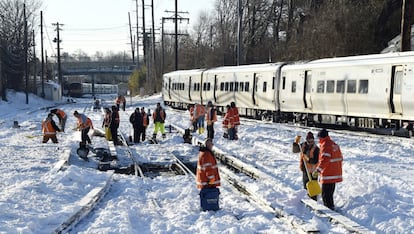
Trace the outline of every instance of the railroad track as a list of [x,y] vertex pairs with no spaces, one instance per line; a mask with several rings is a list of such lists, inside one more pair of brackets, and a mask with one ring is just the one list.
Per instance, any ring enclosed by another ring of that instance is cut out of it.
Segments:
[[[220,172],[223,178],[224,178],[238,190],[247,196],[248,200],[261,205],[263,209],[274,214],[279,219],[284,221],[300,232],[311,233],[317,233],[319,232],[318,228],[311,225],[308,221],[286,211],[281,207],[277,207],[257,193],[249,188],[243,181],[247,179],[241,179],[240,175],[250,178],[253,181],[268,181],[265,183],[279,183],[276,178],[261,170],[248,164],[225,152],[215,147],[213,148],[216,157],[221,163]],[[372,231],[367,228],[362,226],[339,213],[331,210],[309,198],[302,198],[300,200],[303,206],[307,208],[309,212],[329,222],[333,225],[341,225],[350,232],[359,233],[372,233]],[[193,137],[193,144],[201,145],[204,139]],[[184,129],[175,125],[171,125],[178,131],[184,134]],[[285,187],[285,193],[294,194],[293,190]]]

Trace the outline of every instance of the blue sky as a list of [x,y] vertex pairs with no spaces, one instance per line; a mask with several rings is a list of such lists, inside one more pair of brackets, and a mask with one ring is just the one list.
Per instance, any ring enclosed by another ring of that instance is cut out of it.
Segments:
[[[80,49],[90,55],[94,55],[97,50],[105,53],[109,51],[130,53],[131,47],[128,20],[128,12],[130,12],[131,23],[135,32],[136,18],[136,0],[124,0],[120,1],[110,0],[73,0],[69,1],[65,0],[43,0],[43,5],[42,9],[45,27],[44,32],[44,48],[48,50],[48,54],[56,54],[55,49],[56,45],[51,41],[56,37],[56,27],[51,24],[56,23],[63,24],[60,33],[62,52],[73,53]],[[201,1],[187,0],[178,0],[178,11],[188,11],[189,14],[183,16],[190,18],[190,27],[197,19],[200,11],[213,9],[214,0],[205,0]],[[171,13],[165,13],[166,10],[171,11],[175,11],[175,0],[154,0],[155,28],[161,28],[161,18],[171,16]],[[145,0],[146,9],[145,14],[147,28],[151,26],[151,0]],[[139,8],[138,16],[142,17],[142,0],[138,0]],[[139,23],[139,27],[143,26],[140,18]],[[40,42],[40,32],[38,38]]]

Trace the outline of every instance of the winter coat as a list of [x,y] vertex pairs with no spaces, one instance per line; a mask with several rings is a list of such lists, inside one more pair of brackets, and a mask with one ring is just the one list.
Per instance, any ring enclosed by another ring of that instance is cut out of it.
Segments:
[[143,120],[142,116],[140,112],[135,112],[133,113],[132,113],[129,120],[131,124],[132,124],[134,129],[139,129],[143,128]]
[[53,119],[49,118],[46,118],[42,123],[42,129],[43,135],[56,135],[56,132],[61,130],[59,128],[58,126],[57,126]]
[[302,159],[305,159],[306,165],[307,168],[309,173],[312,173],[316,168],[318,161],[319,153],[319,149],[316,145],[315,143],[311,146],[306,142],[305,142],[301,144],[302,150],[301,156],[300,159],[300,167],[301,171],[306,171],[305,168],[305,166],[303,162],[304,160]]
[[154,110],[153,117],[154,123],[158,122],[163,123],[165,122],[166,115],[165,111],[161,108]]
[[78,119],[78,128],[80,129],[84,129],[88,127],[92,128],[93,130],[93,125],[91,119],[87,117],[87,116],[83,114],[79,114]]
[[200,104],[197,104],[195,107],[194,114],[194,118],[197,119],[202,116],[204,116],[206,113],[205,106]]
[[119,112],[117,110],[113,110],[111,116],[110,128],[118,128],[120,123],[120,121]]
[[217,121],[217,117],[215,108],[213,107],[209,107],[207,111],[206,116],[207,125],[211,125],[213,123]]
[[239,126],[240,125],[240,121],[239,112],[237,107],[232,107],[234,108],[230,108],[230,112],[232,120],[235,126]]
[[322,184],[327,184],[340,182],[343,180],[342,175],[342,165],[343,157],[340,148],[336,143],[331,140],[329,136],[319,139],[320,146],[319,161],[316,169],[320,174],[319,179]]
[[197,166],[196,180],[197,188],[215,187],[220,186],[220,178],[217,163],[215,158],[213,154],[210,150],[205,147],[201,147],[200,150]]

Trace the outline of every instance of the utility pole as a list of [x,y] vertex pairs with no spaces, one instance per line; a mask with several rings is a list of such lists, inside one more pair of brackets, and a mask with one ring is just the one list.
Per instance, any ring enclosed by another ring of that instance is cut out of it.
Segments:
[[175,70],[178,70],[178,34],[177,36],[178,32],[178,0],[175,0]]
[[151,67],[151,75],[153,82],[151,82],[153,87],[152,88],[153,92],[156,93],[156,72],[155,67],[156,69],[155,63],[156,59],[155,54],[155,32],[154,13],[154,2],[155,1],[151,0],[152,22],[152,46]]
[[61,87],[61,98],[63,95],[62,96],[63,91],[63,86],[62,77],[61,64],[60,47],[60,41],[61,43],[60,36],[60,27],[58,26],[63,26],[63,24],[59,24],[59,22],[55,23],[57,24],[53,24],[51,25],[56,26],[57,36],[57,38],[54,38],[53,42],[57,43],[57,47],[58,65],[58,77],[59,83]]
[[138,0],[134,0],[136,1],[136,44],[137,54],[137,58],[136,69],[139,69],[139,23],[138,18],[139,20],[138,13]]
[[128,12],[129,25],[130,33],[131,49],[132,54],[133,64],[135,64],[135,51],[133,39],[132,32],[132,28],[131,24],[130,13]]
[[[164,35],[171,35],[175,36],[176,40],[175,49],[175,70],[178,70],[178,36],[188,36],[188,33],[180,33],[176,32],[178,31],[177,21],[185,21],[189,22],[189,18],[185,17],[178,17],[178,14],[189,14],[189,12],[185,11],[181,11],[177,12],[173,11],[164,11],[167,13],[173,13],[175,14],[171,17],[163,17],[162,20],[162,29],[161,36],[162,56],[162,74],[164,74]],[[165,33],[164,28],[164,24],[166,20],[170,20],[174,22],[175,22],[175,26],[176,28],[174,33]]]
[[43,41],[43,13],[41,10],[40,14],[41,18],[41,64],[41,88],[42,86],[41,97],[43,98],[45,97],[44,88],[44,57],[43,50],[44,52]]
[[146,58],[147,52],[146,45],[147,47],[146,41],[147,41],[146,37],[145,20],[145,2],[146,1],[142,0],[142,24],[143,40],[143,62],[145,66],[146,64]]
[[237,65],[240,66],[238,65],[242,64],[241,54],[242,36],[242,21],[243,11],[242,4],[242,0],[238,0],[238,35],[237,42],[238,40],[237,49]]
[[26,10],[26,6],[27,5],[23,4],[24,24],[24,51],[25,69],[25,88],[26,100],[26,104],[29,104],[28,93],[28,75],[29,77],[28,70],[28,61],[27,63],[28,55],[28,34],[27,27]]
[[34,76],[33,85],[33,93],[36,94],[37,94],[36,86],[37,76],[37,69],[36,64],[37,66],[36,60],[36,56],[35,39],[35,32],[36,31],[32,30],[33,36],[33,66],[34,64],[33,71]]

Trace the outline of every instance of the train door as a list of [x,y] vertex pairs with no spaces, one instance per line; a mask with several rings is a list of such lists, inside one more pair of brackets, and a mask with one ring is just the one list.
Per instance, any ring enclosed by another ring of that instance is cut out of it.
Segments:
[[192,82],[192,78],[190,75],[189,79],[188,88],[188,99],[191,103],[192,101],[191,94]]
[[257,94],[258,89],[259,77],[256,72],[255,74],[254,72],[253,77],[253,85],[252,98],[252,102],[254,106],[257,106],[258,105],[256,96]]
[[312,71],[306,70],[304,76],[304,81],[303,98],[304,108],[307,109],[312,109],[311,92],[311,85],[312,75]]
[[168,80],[168,90],[169,100],[171,100],[171,77],[169,77]]
[[392,69],[391,84],[390,91],[391,89],[390,96],[390,103],[391,113],[400,114],[402,114],[403,110],[402,111],[401,94],[402,88],[403,70],[403,66],[399,65],[400,66],[393,66]]
[[217,87],[217,75],[215,75],[214,78],[213,90],[213,94],[214,102],[217,103],[217,97],[216,93],[218,85]]

